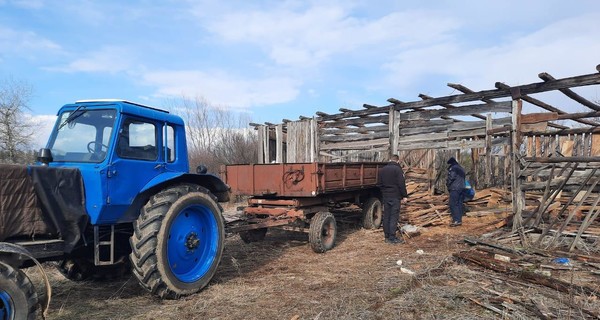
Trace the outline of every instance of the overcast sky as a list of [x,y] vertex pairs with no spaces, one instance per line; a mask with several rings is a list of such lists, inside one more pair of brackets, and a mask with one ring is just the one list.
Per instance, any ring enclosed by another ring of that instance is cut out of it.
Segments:
[[[441,96],[455,93],[445,83],[461,83],[476,90],[493,89],[496,80],[512,85],[541,81],[536,74],[547,71],[557,78],[593,73],[600,62],[600,1],[519,0],[491,1],[362,1],[358,0],[310,1],[124,1],[0,0],[0,77],[10,76],[31,84],[35,91],[30,107],[37,118],[46,119],[64,104],[80,99],[119,98],[160,107],[171,97],[203,97],[213,104],[249,113],[254,122],[279,122],[284,118],[297,120],[300,115],[311,116],[317,111],[335,113],[340,107],[358,109],[364,104],[385,105],[387,98],[393,97],[403,101],[416,101],[419,93]],[[600,100],[600,90],[594,87],[578,91],[589,99]]]

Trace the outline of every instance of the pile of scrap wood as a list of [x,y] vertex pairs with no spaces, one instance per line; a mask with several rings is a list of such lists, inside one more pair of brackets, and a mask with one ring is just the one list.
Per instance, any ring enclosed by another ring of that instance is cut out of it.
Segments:
[[[401,211],[401,217],[404,222],[420,227],[424,227],[449,224],[450,220],[450,212],[448,206],[448,194],[435,195],[431,194],[425,169],[411,168],[406,175],[406,185],[409,196],[407,204],[402,206]],[[472,200],[465,203],[467,216],[473,216],[477,217],[492,214],[504,213],[512,211],[511,196],[509,192],[496,188],[487,188],[489,189],[477,190],[475,196]]]
[[470,250],[454,253],[453,256],[473,267],[482,268],[479,290],[471,295],[463,297],[471,302],[495,313],[502,318],[532,318],[551,319],[556,318],[587,319],[600,319],[600,257],[571,253],[527,250],[520,247],[510,247],[492,241],[479,239],[467,239],[464,241],[475,246]]

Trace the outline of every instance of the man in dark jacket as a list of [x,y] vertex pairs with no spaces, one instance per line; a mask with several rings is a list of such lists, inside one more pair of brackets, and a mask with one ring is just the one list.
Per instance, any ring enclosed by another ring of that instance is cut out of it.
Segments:
[[380,169],[378,177],[378,182],[377,186],[380,188],[382,195],[384,208],[383,221],[383,225],[385,237],[385,242],[393,244],[403,243],[403,240],[396,238],[396,232],[399,219],[400,207],[400,203],[406,203],[408,195],[406,188],[404,174],[399,162],[399,158],[397,155],[393,155],[387,165]]
[[447,188],[449,192],[449,206],[452,218],[451,227],[460,226],[462,223],[465,181],[465,171],[456,160],[455,158],[451,157],[447,162],[449,166],[448,169],[448,173],[446,183]]

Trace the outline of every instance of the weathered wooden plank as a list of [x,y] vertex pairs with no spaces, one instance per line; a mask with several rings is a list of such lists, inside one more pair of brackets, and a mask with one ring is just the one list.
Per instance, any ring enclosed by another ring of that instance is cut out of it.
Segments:
[[484,113],[491,112],[511,112],[511,102],[496,102],[494,103],[481,104],[465,106],[453,109],[441,109],[402,113],[400,117],[401,120],[408,120],[431,119],[438,118],[442,116],[451,116],[470,115],[471,113],[480,112]]
[[532,162],[547,163],[570,162],[600,162],[600,157],[590,157],[578,156],[574,156],[572,157],[561,157],[551,158],[539,157],[535,158],[529,157],[525,157],[524,160]]
[[346,128],[342,129],[334,128],[326,128],[319,130],[320,134],[325,135],[333,135],[331,134],[338,135],[358,133],[368,133],[375,132],[388,131],[388,125],[376,125],[374,126],[368,126],[356,128]]
[[361,118],[345,119],[329,122],[320,122],[323,128],[331,128],[343,126],[356,125],[363,125],[373,123],[383,123],[387,124],[389,120],[389,114],[378,116],[373,116]]
[[522,115],[522,119],[521,123],[524,124],[533,124],[541,122],[553,121],[558,119],[558,113],[554,112],[550,113],[538,113],[526,114]]
[[261,164],[266,162],[265,161],[265,145],[268,145],[268,142],[267,127],[263,125],[257,125],[256,127],[258,130],[258,156],[257,163]]
[[[442,120],[430,120],[426,121],[418,120],[414,120],[419,122],[419,126],[411,125],[401,125],[400,135],[409,135],[423,133],[432,133],[446,131],[456,131],[477,129],[482,128],[486,128],[486,121],[472,121],[454,122]],[[505,118],[497,119],[492,121],[493,126],[501,126],[511,124],[511,119],[507,117]],[[412,123],[412,121],[405,121],[402,123]],[[444,121],[443,123],[439,123],[440,121]]]
[[525,133],[524,135],[529,136],[534,136],[538,135],[551,134],[557,136],[567,136],[571,134],[586,133],[600,133],[600,127],[595,128],[593,127],[588,127],[584,128],[579,128],[560,130],[545,132],[540,132],[534,131]]
[[592,137],[591,152],[591,156],[600,156],[600,133],[596,134],[593,134]]
[[485,137],[486,133],[486,129],[485,128],[481,128],[479,129],[475,129],[464,131],[453,131],[448,133],[448,137],[452,138],[471,137]]
[[561,154],[566,157],[569,157],[573,155],[573,151],[574,141],[570,140],[564,140],[561,146]]
[[372,140],[386,137],[390,137],[388,132],[375,132],[377,133],[359,134],[352,134],[333,136],[320,136],[320,140],[324,142],[346,142],[355,141]]
[[459,149],[482,148],[485,146],[485,140],[459,140],[457,141],[444,141],[422,142],[416,142],[405,144],[402,141],[398,146],[398,150],[435,149]]
[[389,145],[389,138],[383,138],[385,139],[380,139],[365,141],[348,142],[330,143],[320,143],[320,150],[332,150],[336,149],[343,150],[357,150],[365,148],[373,148],[384,145]]
[[[549,111],[555,112],[559,114],[565,114],[567,113],[557,108],[535,98],[530,97],[521,90],[521,99],[527,102]],[[575,120],[576,121],[584,124],[591,125],[599,125],[592,121],[581,119]],[[506,90],[510,90],[509,86],[502,83],[496,83],[497,88]]]
[[[597,104],[588,100],[576,93],[570,89],[566,88],[559,89],[559,92],[560,91],[568,97],[593,110],[600,111],[600,105]],[[556,79],[549,74],[544,72],[539,74],[539,77],[546,82],[552,81],[556,81]]]
[[410,143],[415,142],[436,141],[437,140],[447,140],[448,138],[448,132],[443,132],[439,133],[431,133],[421,134],[406,136],[401,136],[399,142],[402,144]]
[[526,124],[521,125],[521,132],[525,133],[528,132],[544,132],[547,130],[548,124],[547,122],[540,122],[542,123]]
[[275,158],[276,163],[281,163],[284,161],[283,156],[283,126],[280,124],[276,126],[276,160]]

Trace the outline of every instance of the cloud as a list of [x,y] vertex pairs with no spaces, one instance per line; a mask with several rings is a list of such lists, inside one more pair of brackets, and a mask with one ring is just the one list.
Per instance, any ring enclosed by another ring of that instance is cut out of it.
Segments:
[[283,1],[283,4],[266,10],[258,10],[227,13],[209,22],[207,27],[210,32],[214,33],[216,38],[229,42],[251,44],[262,48],[274,62],[281,65],[301,67],[318,65],[337,55],[345,55],[349,52],[379,50],[379,52],[418,45],[418,44],[445,38],[448,32],[458,27],[461,23],[437,11],[412,10],[393,12],[374,18],[361,18],[353,14],[351,6],[314,4],[302,10]]
[[157,95],[161,96],[176,97],[184,96],[203,97],[215,104],[225,105],[231,107],[244,109],[252,106],[281,103],[293,100],[299,93],[299,83],[291,78],[283,77],[268,77],[260,79],[242,79],[220,71],[209,72],[201,71],[156,71],[142,74],[143,81],[148,85],[157,87]]
[[1,54],[5,55],[8,54],[21,54],[25,56],[32,56],[51,53],[52,52],[58,52],[62,49],[60,45],[37,34],[37,33],[30,31],[20,31],[0,26],[0,46],[2,50]]
[[45,146],[55,123],[56,119],[56,115],[44,115],[46,114],[38,115],[26,114],[25,117],[26,121],[31,124],[36,128],[35,133],[31,142],[32,148],[37,150]]
[[51,67],[47,67],[44,69],[51,71],[56,71],[69,73],[80,72],[94,72],[114,74],[123,71],[127,71],[131,69],[134,60],[134,56],[128,48],[115,46],[106,46],[90,52],[78,58],[63,66]]
[[600,62],[597,54],[600,50],[600,44],[597,40],[597,36],[600,32],[600,14],[592,13],[557,21],[528,34],[491,45],[478,47],[471,43],[463,43],[456,37],[447,41],[440,41],[403,51],[394,56],[393,60],[382,67],[389,72],[389,82],[404,88],[411,88],[411,82],[421,84],[420,80],[433,75],[441,75],[450,82],[461,82],[468,86],[472,85],[478,89],[491,89],[497,80],[511,85],[515,85],[541,81],[536,75],[544,70],[558,77],[582,73],[592,73],[595,65]]

